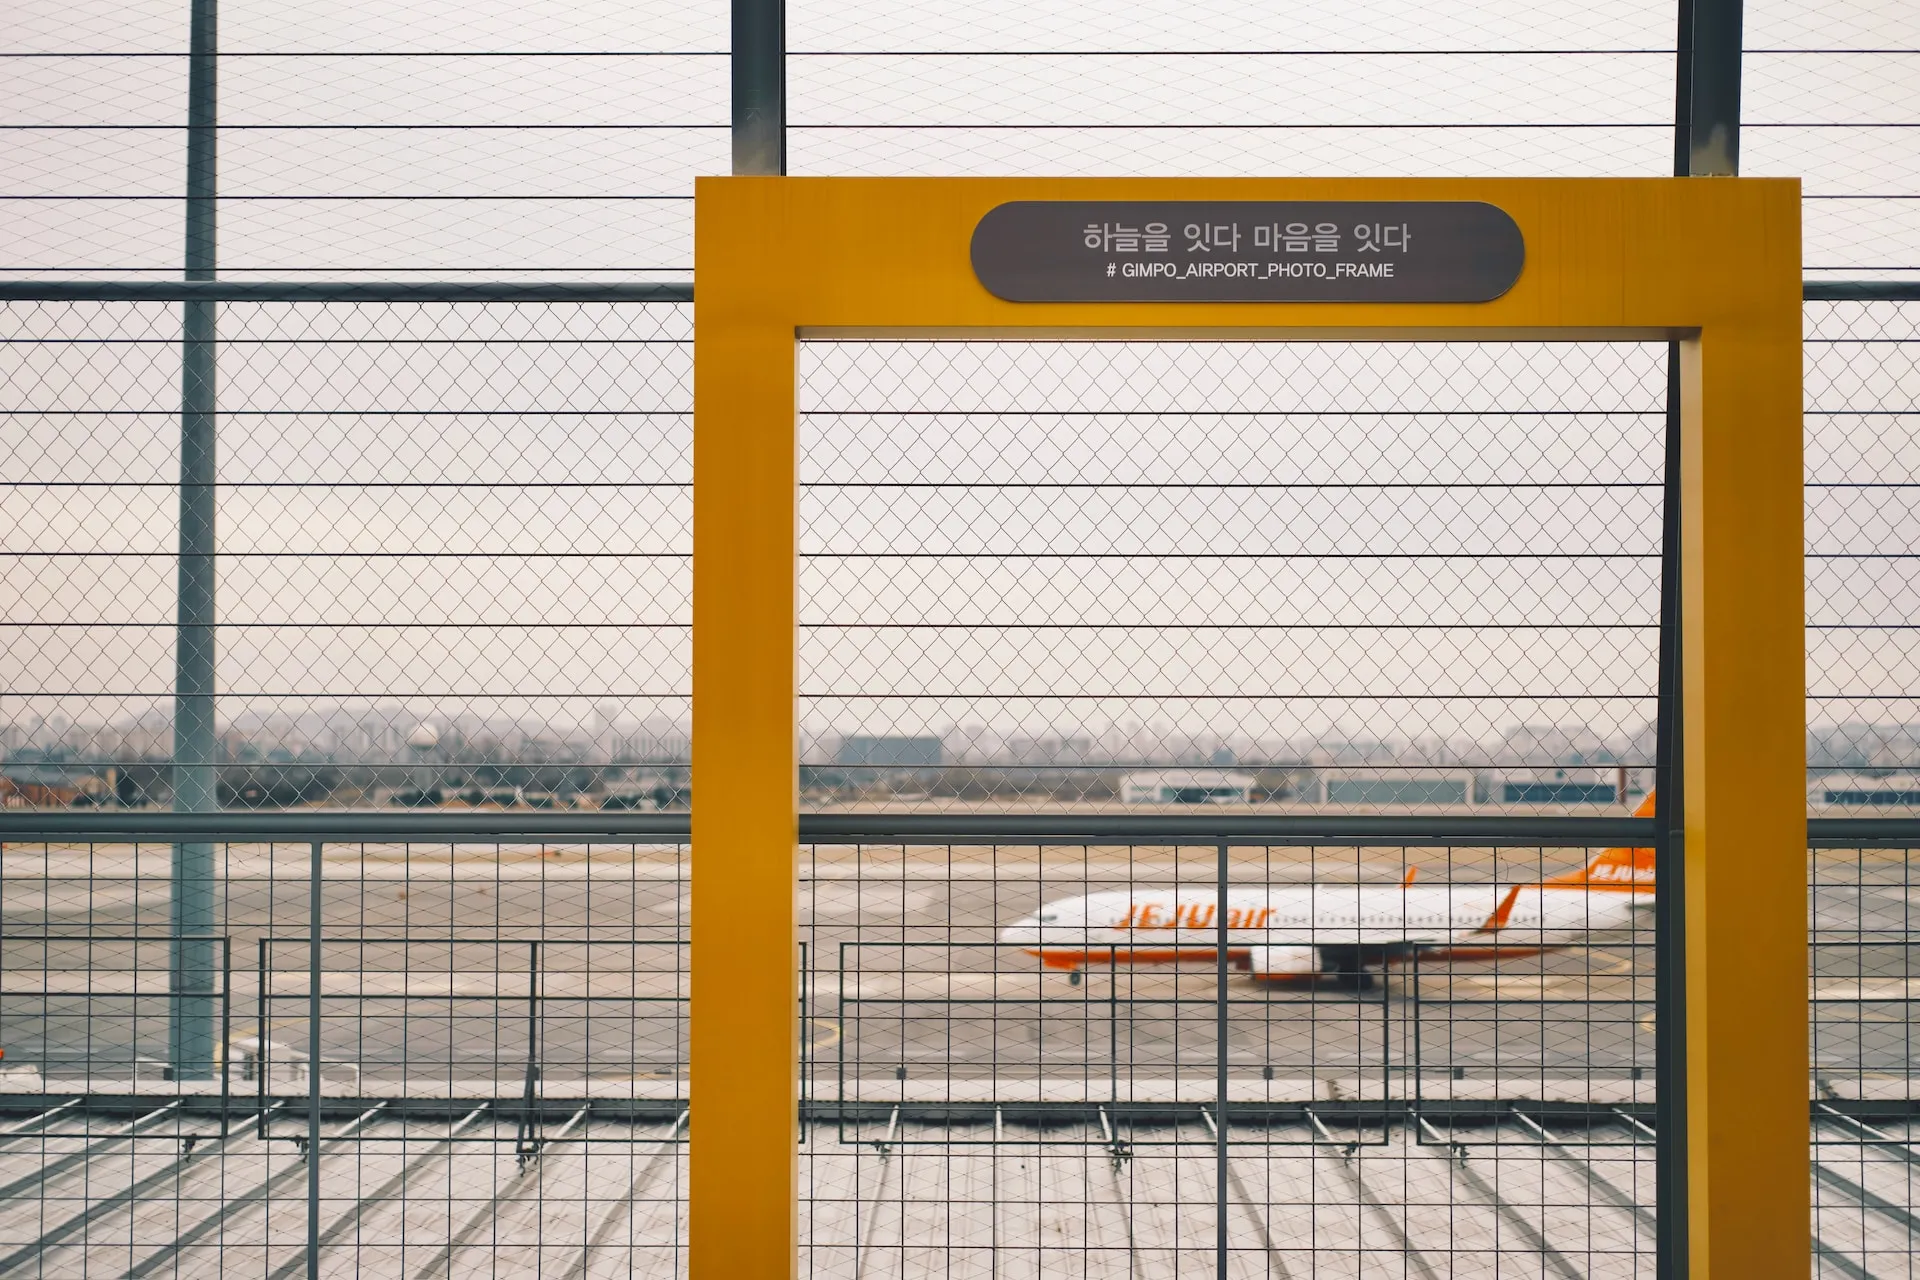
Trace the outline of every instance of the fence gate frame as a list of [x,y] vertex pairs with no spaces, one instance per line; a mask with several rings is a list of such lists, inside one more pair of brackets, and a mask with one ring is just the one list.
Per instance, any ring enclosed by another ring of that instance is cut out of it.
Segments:
[[[1684,1214],[1692,1280],[1810,1273],[1806,929],[1800,186],[1794,179],[1093,179],[712,177],[697,180],[695,214],[693,672],[693,879],[707,908],[691,926],[689,1263],[694,1280],[780,1280],[797,1272],[799,1042],[797,652],[797,343],[815,339],[1508,341],[1661,340],[1679,344],[1685,974]],[[976,223],[997,204],[1022,200],[1487,201],[1513,217],[1526,239],[1526,267],[1509,293],[1484,303],[1011,303],[990,295],[974,276],[968,248]]]

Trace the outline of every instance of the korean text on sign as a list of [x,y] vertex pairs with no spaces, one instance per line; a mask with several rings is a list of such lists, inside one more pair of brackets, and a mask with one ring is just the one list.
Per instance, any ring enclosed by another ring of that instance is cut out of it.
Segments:
[[1143,228],[1114,223],[1089,224],[1084,230],[1083,241],[1087,248],[1122,254],[1147,253],[1168,253],[1170,245],[1169,229],[1166,223],[1148,221]]
[[1340,249],[1341,234],[1338,226],[1330,221],[1311,225],[1304,222],[1257,225],[1253,228],[1252,243],[1255,248],[1290,254],[1321,253],[1337,253]]
[[1410,233],[1408,225],[1404,224],[1358,224],[1355,228],[1355,236],[1361,253],[1380,253],[1386,250],[1395,250],[1404,255],[1410,247]]
[[1188,243],[1187,252],[1211,252],[1216,249],[1238,250],[1241,238],[1241,233],[1238,224],[1213,224],[1195,223],[1186,225],[1183,230]]

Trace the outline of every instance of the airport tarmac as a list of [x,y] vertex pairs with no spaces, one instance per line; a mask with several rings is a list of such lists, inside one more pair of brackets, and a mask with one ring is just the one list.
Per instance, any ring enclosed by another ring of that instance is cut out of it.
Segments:
[[[685,935],[695,907],[684,849],[662,846],[331,846],[324,862],[322,1075],[439,1085],[490,1080],[517,1094],[531,1058],[547,1081],[673,1081],[685,1071]],[[1060,973],[995,940],[998,928],[1055,898],[1136,884],[1212,884],[1218,869],[1210,849],[817,849],[803,862],[799,889],[808,1070],[815,1097],[852,1081],[975,1082],[1006,1076],[1117,1081],[1210,1077],[1219,1064],[1218,979],[1212,964]],[[1352,993],[1229,975],[1226,1062],[1234,1077],[1521,1076],[1627,1081],[1653,1072],[1652,932],[1597,934],[1561,953],[1500,963],[1454,962],[1392,972],[1376,992]],[[34,1064],[49,1082],[150,1075],[165,1056],[169,849],[164,846],[7,850],[0,887],[0,1043],[9,1065]],[[1906,1073],[1913,1064],[1912,1000],[1920,991],[1908,930],[1918,902],[1900,851],[1822,855],[1812,907],[1816,1066],[1827,1073]],[[224,874],[215,891],[232,964],[219,1014],[222,1062],[267,1050],[288,1068],[303,1060],[307,1042],[308,849],[235,845],[217,850]],[[1229,869],[1232,883],[1397,882],[1414,865],[1424,880],[1526,881],[1579,864],[1579,850],[1237,850]]]
[[[1283,1124],[1232,1128],[1223,1154],[1205,1115],[1113,1125],[1101,1115],[1061,1122],[905,1120],[863,1131],[811,1125],[798,1148],[799,1267],[810,1277],[1020,1276],[1043,1280],[1169,1280],[1220,1273],[1228,1280],[1359,1280],[1521,1275],[1566,1280],[1642,1280],[1655,1274],[1656,1182],[1653,1143],[1628,1120],[1585,1133],[1509,1119],[1448,1131],[1415,1122],[1357,1131],[1316,1113]],[[306,1274],[309,1177],[317,1174],[318,1274],[326,1276],[668,1278],[685,1274],[689,1119],[684,1109],[633,1122],[580,1107],[546,1130],[537,1158],[516,1150],[525,1134],[512,1118],[466,1102],[431,1120],[360,1099],[328,1116],[312,1151],[247,1124],[184,1149],[161,1112],[83,1133],[46,1137],[14,1127],[0,1143],[0,1179],[17,1194],[0,1204],[0,1270],[8,1274],[152,1276],[248,1275],[290,1280]],[[1818,1277],[1905,1276],[1912,1255],[1910,1124],[1876,1119],[1889,1141],[1863,1142],[1857,1127],[1840,1113],[1815,1116],[1811,1193]],[[1215,1273],[1215,1229],[1226,1213],[1228,1266]]]

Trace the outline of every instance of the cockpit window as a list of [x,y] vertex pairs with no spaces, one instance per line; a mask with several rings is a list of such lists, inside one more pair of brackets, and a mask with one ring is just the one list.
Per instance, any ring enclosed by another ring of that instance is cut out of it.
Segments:
[[1043,924],[1054,923],[1058,921],[1060,915],[1056,912],[1042,912],[1037,917],[1037,921]]

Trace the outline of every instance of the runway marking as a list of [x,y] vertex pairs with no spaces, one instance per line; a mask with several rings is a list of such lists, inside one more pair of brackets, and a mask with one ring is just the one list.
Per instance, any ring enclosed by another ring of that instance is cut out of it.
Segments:
[[229,1038],[218,1043],[214,1049],[213,1062],[216,1073],[220,1071],[225,1061],[229,1045],[235,1041],[253,1038],[265,1042],[267,1037],[272,1031],[294,1027],[303,1027],[309,1025],[309,1019],[303,1018],[287,1019],[270,1022],[263,1031],[257,1024],[248,1025]]
[[1852,980],[1814,979],[1812,999],[1816,1002],[1905,1001],[1920,997],[1920,979],[1889,978],[1885,979]]
[[1567,979],[1553,976],[1503,975],[1480,976],[1465,976],[1465,982],[1497,994],[1506,993],[1518,998],[1524,995],[1543,996],[1564,986]]
[[1630,973],[1635,969],[1635,960],[1631,957],[1619,957],[1610,952],[1589,949],[1589,955],[1597,959],[1614,961],[1612,967],[1599,971],[1603,975],[1620,975]]

